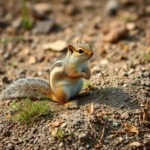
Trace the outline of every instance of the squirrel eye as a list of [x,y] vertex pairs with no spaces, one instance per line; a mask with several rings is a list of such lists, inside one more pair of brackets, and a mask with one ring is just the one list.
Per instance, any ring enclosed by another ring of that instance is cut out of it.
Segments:
[[81,55],[84,51],[82,49],[79,49],[78,51]]

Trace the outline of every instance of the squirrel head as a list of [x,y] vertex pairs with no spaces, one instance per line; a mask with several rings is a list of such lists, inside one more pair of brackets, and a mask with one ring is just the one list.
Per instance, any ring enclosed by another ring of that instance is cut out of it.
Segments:
[[68,52],[71,57],[72,58],[78,61],[78,60],[82,62],[82,61],[86,61],[91,59],[94,53],[90,45],[88,44],[83,44],[79,43],[81,44],[68,45]]

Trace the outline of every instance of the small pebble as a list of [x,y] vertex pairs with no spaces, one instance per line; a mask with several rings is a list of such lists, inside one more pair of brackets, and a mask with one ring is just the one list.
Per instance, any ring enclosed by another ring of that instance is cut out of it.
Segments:
[[62,141],[60,144],[59,142],[59,147],[63,147],[64,145],[64,143]]
[[54,21],[52,20],[45,20],[47,21],[42,21],[37,23],[37,25],[33,28],[32,32],[34,33],[32,34],[47,34],[52,31],[52,29],[54,26]]
[[136,109],[134,113],[135,114],[140,114],[141,112],[141,110],[137,109]]
[[117,127],[121,124],[118,122],[113,122],[113,126],[116,127]]
[[150,77],[150,72],[146,72],[148,71],[145,72],[141,75],[145,78]]
[[100,65],[105,66],[107,66],[109,63],[110,62],[106,59],[102,59],[100,62]]
[[6,59],[9,59],[10,58],[10,54],[6,52],[3,56],[5,60]]
[[89,136],[85,133],[81,132],[78,136],[78,137],[81,142],[85,142],[88,137]]
[[127,112],[125,112],[121,114],[121,118],[124,119],[129,119],[129,113]]
[[10,144],[9,142],[7,146],[8,150],[15,150],[15,146],[11,143]]

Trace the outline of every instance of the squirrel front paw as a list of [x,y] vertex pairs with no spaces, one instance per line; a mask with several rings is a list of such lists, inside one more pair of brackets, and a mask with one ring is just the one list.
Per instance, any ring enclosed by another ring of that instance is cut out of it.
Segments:
[[83,78],[87,79],[90,79],[91,75],[91,72],[88,68],[85,72],[85,77]]
[[64,104],[64,106],[68,109],[78,109],[79,107],[79,102],[77,100],[73,100],[71,101],[70,101]]

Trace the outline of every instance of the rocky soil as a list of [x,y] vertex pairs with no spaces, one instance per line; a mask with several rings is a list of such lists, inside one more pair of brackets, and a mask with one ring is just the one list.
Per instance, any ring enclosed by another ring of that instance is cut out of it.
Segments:
[[[75,97],[79,102],[80,109],[66,110],[61,106],[53,102],[49,102],[54,111],[52,116],[47,118],[42,118],[37,122],[29,125],[13,122],[12,117],[8,117],[11,113],[10,105],[12,100],[0,101],[0,149],[5,150],[35,149],[52,150],[60,149],[61,150],[84,150],[88,149],[92,150],[99,149],[105,150],[146,149],[150,149],[150,2],[145,0],[122,0],[118,1],[110,0],[111,1],[87,0],[82,1],[76,0],[59,0],[43,1],[35,0],[26,2],[14,0],[6,2],[0,0],[0,9],[0,92],[13,81],[25,77],[36,77],[48,79],[48,74],[51,66],[55,61],[64,57],[66,53],[67,44],[74,44],[79,39],[84,43],[89,43],[94,50],[95,54],[91,62],[92,77],[89,82],[90,84],[83,90],[86,94]],[[23,25],[22,20],[25,20]]]

